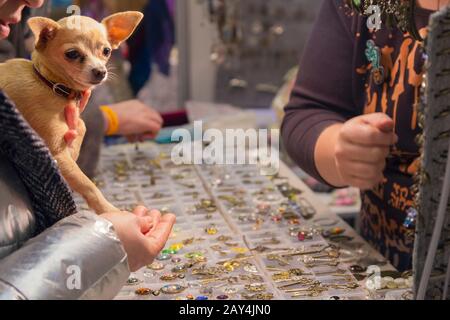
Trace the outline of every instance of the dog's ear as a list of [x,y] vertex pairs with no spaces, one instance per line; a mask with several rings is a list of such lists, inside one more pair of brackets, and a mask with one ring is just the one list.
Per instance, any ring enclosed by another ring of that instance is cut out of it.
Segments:
[[112,45],[113,49],[117,49],[123,41],[127,40],[133,33],[143,18],[145,16],[141,13],[136,11],[129,11],[125,12],[114,14],[104,19],[102,23],[106,28],[108,35],[109,40],[111,45]]
[[48,42],[54,38],[60,26],[58,23],[51,19],[43,17],[33,17],[28,20],[28,25],[33,33],[35,37],[36,41],[36,50],[44,49]]

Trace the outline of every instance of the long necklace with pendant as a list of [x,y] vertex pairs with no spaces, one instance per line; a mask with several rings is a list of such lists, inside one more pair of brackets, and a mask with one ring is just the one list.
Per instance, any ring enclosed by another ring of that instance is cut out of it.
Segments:
[[372,79],[376,85],[380,85],[384,83],[385,77],[385,72],[384,68],[381,64],[381,52],[380,48],[376,46],[375,42],[372,40],[368,40],[367,43],[367,47],[365,51],[366,57],[371,64],[372,69],[371,70],[371,75]]

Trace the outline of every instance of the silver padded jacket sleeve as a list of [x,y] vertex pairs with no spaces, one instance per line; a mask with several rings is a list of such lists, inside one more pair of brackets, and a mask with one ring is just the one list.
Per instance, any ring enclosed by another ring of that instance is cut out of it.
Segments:
[[92,213],[82,212],[63,220],[28,242],[20,249],[0,261],[0,299],[62,300],[89,299],[111,299],[115,297],[130,275],[126,253],[110,222]]

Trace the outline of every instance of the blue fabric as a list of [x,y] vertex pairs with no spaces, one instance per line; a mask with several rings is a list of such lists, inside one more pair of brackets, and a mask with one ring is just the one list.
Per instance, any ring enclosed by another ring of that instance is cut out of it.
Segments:
[[61,8],[66,7],[66,8],[72,5],[73,3],[73,1],[71,0],[51,0],[51,3],[53,7],[57,8]]
[[136,96],[150,78],[153,70],[153,63],[155,63],[161,73],[168,76],[170,73],[170,53],[175,42],[175,33],[174,20],[171,0],[151,0],[144,10],[144,19],[136,33],[128,42],[130,49],[130,54],[129,59],[132,65],[129,80],[134,93]]

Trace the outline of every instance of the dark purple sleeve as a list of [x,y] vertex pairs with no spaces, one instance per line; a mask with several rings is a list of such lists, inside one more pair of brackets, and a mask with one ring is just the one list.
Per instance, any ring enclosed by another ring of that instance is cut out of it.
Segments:
[[310,175],[322,182],[326,183],[317,170],[314,157],[316,143],[321,133],[331,125],[342,122],[358,114],[353,97],[353,77],[355,73],[353,65],[354,40],[350,28],[351,18],[346,17],[341,6],[343,1],[333,0],[324,0],[322,7],[314,27],[300,64],[298,79],[292,93],[291,99],[285,110],[285,117],[281,128],[283,141],[288,153],[299,166]]

